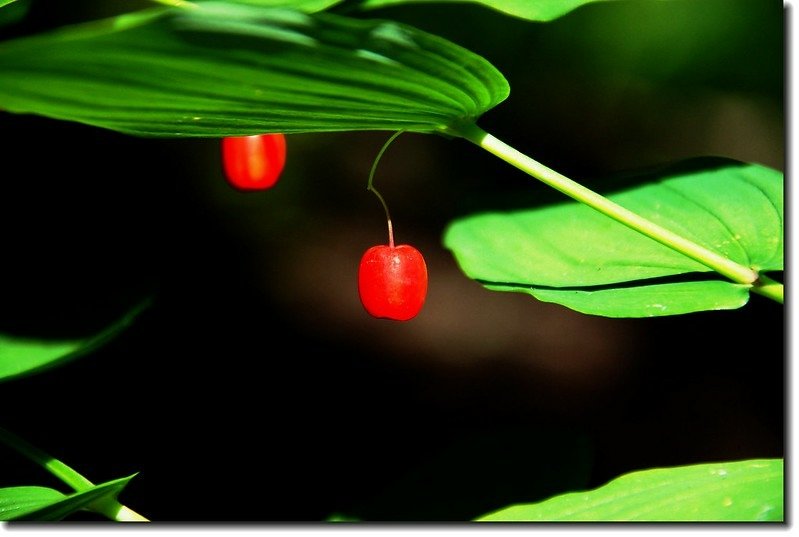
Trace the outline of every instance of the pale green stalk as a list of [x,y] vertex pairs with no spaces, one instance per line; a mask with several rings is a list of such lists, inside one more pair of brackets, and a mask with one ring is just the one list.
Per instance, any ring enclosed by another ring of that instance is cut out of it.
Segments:
[[400,135],[405,131],[401,130],[393,134],[386,142],[385,142],[374,161],[368,178],[367,189],[375,194],[383,207],[386,216],[387,222],[389,241],[389,245],[392,249],[394,246],[394,238],[392,222],[387,204],[381,194],[373,187],[373,182],[376,169],[379,162],[389,145]]

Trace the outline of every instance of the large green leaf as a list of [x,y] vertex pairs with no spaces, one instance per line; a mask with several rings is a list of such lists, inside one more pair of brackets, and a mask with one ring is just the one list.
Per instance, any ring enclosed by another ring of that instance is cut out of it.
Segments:
[[[638,233],[582,204],[568,202],[536,209],[476,214],[451,223],[444,235],[444,244],[452,250],[463,272],[492,290],[529,293],[543,301],[555,302],[585,313],[616,317],[640,317],[679,314],[705,310],[739,308],[748,301],[748,287],[730,282],[714,274],[706,275],[711,269]],[[783,269],[783,181],[781,172],[759,165],[725,161],[720,165],[683,171],[655,182],[607,196],[621,205],[685,237],[744,265],[759,271],[778,271]],[[672,282],[676,275],[691,275]]]
[[687,522],[782,521],[784,514],[783,460],[779,459],[762,459],[638,471],[622,476],[595,490],[560,495],[539,503],[512,506],[480,517],[477,521],[513,521],[616,522],[627,521],[650,522]]
[[57,491],[41,487],[16,487],[0,489],[0,520],[56,521],[61,520],[67,516],[80,510],[88,508],[94,503],[107,498],[116,498],[134,476],[130,476],[94,486],[85,490],[68,495],[64,495]]
[[84,338],[69,340],[53,340],[22,338],[0,333],[0,382],[6,381],[39,372],[60,365],[88,353],[109,341],[132,324],[135,318],[150,304],[148,300],[136,306],[119,320],[97,334]]
[[609,0],[363,0],[361,6],[366,9],[378,8],[401,4],[424,3],[476,3],[512,16],[533,21],[550,21],[560,17],[586,4],[608,1]]
[[17,0],[0,0],[0,7],[6,6],[7,5]]
[[233,2],[204,2],[196,9],[158,8],[0,44],[0,109],[21,113],[32,113],[109,128],[134,135],[215,137],[252,133],[363,130],[393,130],[432,131],[465,121],[471,121],[506,98],[509,90],[506,79],[486,60],[446,40],[395,22],[351,19],[326,13],[310,14],[294,10],[246,5]]

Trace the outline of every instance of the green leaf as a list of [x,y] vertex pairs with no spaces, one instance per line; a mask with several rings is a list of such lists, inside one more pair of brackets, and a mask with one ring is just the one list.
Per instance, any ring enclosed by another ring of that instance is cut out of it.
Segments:
[[[462,270],[469,276],[493,290],[529,293],[544,301],[555,302],[585,313],[615,317],[643,317],[678,314],[706,310],[739,308],[747,302],[748,287],[726,281],[715,274],[702,276],[709,268],[579,203],[568,202],[536,209],[477,214],[452,222],[444,234],[444,245],[452,250]],[[759,271],[783,270],[783,181],[781,172],[759,165],[724,161],[712,167],[684,169],[655,182],[610,195],[610,199],[652,221],[741,264]],[[670,281],[681,274],[690,276]]]
[[12,3],[13,2],[17,1],[15,0],[0,0],[0,8]]
[[10,492],[0,497],[0,517],[4,520],[51,521],[61,520],[67,516],[80,510],[90,508],[92,504],[110,498],[116,498],[134,476],[130,476],[97,485],[85,490],[68,495],[64,495],[55,490],[38,487],[17,487],[0,490]]
[[538,503],[512,506],[480,517],[477,521],[514,521],[615,522],[628,521],[651,522],[713,522],[782,521],[784,511],[783,488],[783,461],[779,459],[762,459],[638,471],[622,476],[595,490],[566,494]]
[[611,317],[647,317],[686,314],[699,311],[737,309],[746,304],[749,298],[749,286],[714,280],[708,281],[694,281],[666,284],[657,284],[589,291],[569,289],[537,288],[532,287],[516,288],[509,286],[486,284],[486,288],[496,291],[511,291],[528,293],[539,300],[559,304],[582,313]]
[[370,9],[404,4],[427,3],[476,3],[512,16],[533,21],[550,21],[560,17],[586,4],[608,1],[609,0],[362,0],[361,8]]
[[65,497],[64,494],[54,489],[36,486],[21,486],[0,489],[0,520],[5,521],[24,516],[45,506],[59,501]]
[[132,324],[136,317],[150,304],[149,300],[137,305],[116,322],[97,334],[86,338],[71,340],[51,340],[20,338],[7,334],[0,333],[0,382],[6,381],[39,372],[65,363],[88,353],[108,342]]
[[298,11],[221,2],[205,2],[195,9],[158,8],[0,44],[0,109],[20,113],[32,113],[94,125],[136,135],[175,137],[184,136],[216,137],[271,132],[386,130],[435,131],[460,122],[471,121],[506,98],[510,89],[504,77],[483,58],[441,38],[395,22],[350,19],[326,13],[309,14]]

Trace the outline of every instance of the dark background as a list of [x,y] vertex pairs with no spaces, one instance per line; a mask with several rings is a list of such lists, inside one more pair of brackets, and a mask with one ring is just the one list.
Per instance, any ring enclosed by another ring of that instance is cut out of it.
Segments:
[[[428,300],[420,316],[407,323],[374,320],[364,312],[357,298],[356,269],[363,250],[386,240],[383,210],[365,185],[371,163],[390,132],[323,133],[288,136],[288,164],[277,188],[247,195],[228,188],[222,175],[218,139],[148,140],[46,118],[0,114],[4,168],[0,184],[0,331],[36,337],[74,338],[97,332],[147,296],[154,300],[133,326],[104,348],[65,366],[0,386],[0,423],[98,482],[137,473],[120,500],[154,521],[318,522],[335,513],[376,521],[464,521],[509,504],[543,499],[556,493],[598,486],[624,472],[653,467],[785,455],[784,307],[756,295],[741,310],[649,319],[610,319],[588,316],[520,294],[492,293],[464,277],[440,241],[450,219],[512,199],[560,199],[543,186],[465,141],[405,133],[389,148],[377,172],[376,183],[391,207],[397,241],[413,243],[427,258],[430,277]],[[735,0],[646,2],[621,0],[585,7],[549,24],[528,23],[474,5],[413,6],[372,12],[440,34],[485,56],[510,79],[511,97],[479,121],[483,128],[551,167],[601,190],[604,179],[617,173],[709,154],[784,168],[783,3]],[[71,3],[34,2],[24,22],[0,29],[3,38],[106,15],[137,3],[84,1]],[[7,448],[0,447],[0,486],[41,485],[66,489],[54,478]]]

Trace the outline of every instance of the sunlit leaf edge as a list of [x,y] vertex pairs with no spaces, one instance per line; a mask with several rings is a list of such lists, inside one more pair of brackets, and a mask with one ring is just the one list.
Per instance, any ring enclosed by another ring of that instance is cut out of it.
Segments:
[[461,4],[470,3],[480,5],[498,12],[518,18],[534,22],[549,22],[559,18],[585,5],[602,2],[607,2],[612,0],[362,0],[360,5],[362,9],[369,10],[408,4]]
[[[784,483],[782,459],[752,459],[736,461],[640,470],[622,475],[595,489],[558,495],[538,503],[514,505],[491,512],[476,519],[481,522],[728,522],[782,522],[784,515]],[[680,494],[689,496],[699,503],[688,506]],[[744,496],[734,498],[729,495],[731,490]],[[747,487],[744,493],[734,487]],[[745,511],[747,516],[733,514]]]
[[[7,373],[0,373],[0,383],[40,373],[61,365],[92,352],[109,342],[133,324],[137,317],[153,303],[153,298],[149,297],[137,304],[127,312],[118,320],[95,335],[82,339],[66,341],[61,340],[57,341],[38,339],[16,338],[7,334],[0,334],[5,341],[16,341],[19,346],[63,348],[68,350],[55,353],[50,359],[33,363],[23,368],[16,367],[12,369],[0,363],[0,372],[5,368]],[[0,347],[0,362],[10,358],[3,355],[4,349]],[[16,352],[21,352],[17,348]]]
[[486,288],[493,291],[514,292],[528,294],[543,302],[555,303],[585,314],[616,318],[635,318],[677,315],[706,311],[739,309],[748,303],[750,296],[750,286],[719,280],[706,280],[601,289],[597,290],[544,288],[504,285],[500,283],[480,282]]

